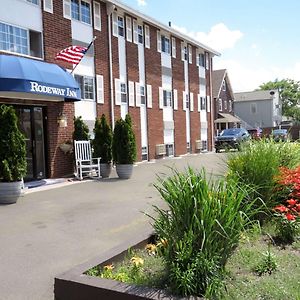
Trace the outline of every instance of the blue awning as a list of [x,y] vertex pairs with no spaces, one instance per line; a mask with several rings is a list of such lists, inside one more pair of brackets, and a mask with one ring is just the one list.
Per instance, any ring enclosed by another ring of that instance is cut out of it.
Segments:
[[10,92],[33,93],[47,96],[60,97],[68,101],[76,101],[81,100],[81,94],[80,87],[71,74],[56,64],[47,63],[42,61],[11,55],[0,55],[0,92]]

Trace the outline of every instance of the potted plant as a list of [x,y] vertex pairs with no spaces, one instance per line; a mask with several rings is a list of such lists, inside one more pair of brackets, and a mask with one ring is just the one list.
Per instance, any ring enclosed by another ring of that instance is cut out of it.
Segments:
[[71,140],[68,140],[64,142],[59,145],[59,147],[65,154],[70,153],[71,153],[73,149],[73,145]]
[[83,121],[81,116],[77,117],[74,117],[74,125],[73,140],[89,140],[90,136],[89,135],[89,129],[87,125]]
[[26,148],[24,135],[21,132],[18,127],[18,119],[13,107],[2,104],[0,107],[0,204],[8,204],[15,203],[21,194],[23,186],[23,176],[27,173],[26,152]]
[[112,165],[112,131],[110,126],[108,123],[104,114],[103,113],[100,119],[97,118],[95,122],[94,133],[94,139],[92,143],[95,157],[101,157],[100,169],[100,173],[103,178],[107,178],[110,176]]
[[119,178],[124,179],[128,179],[132,176],[133,164],[136,159],[136,145],[135,136],[132,127],[131,117],[127,113],[125,120],[121,119],[117,120],[115,124],[113,139],[113,159],[116,166],[116,170]]

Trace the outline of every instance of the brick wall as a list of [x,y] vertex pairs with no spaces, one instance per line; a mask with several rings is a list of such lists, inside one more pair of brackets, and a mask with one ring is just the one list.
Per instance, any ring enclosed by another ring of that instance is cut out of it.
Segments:
[[159,108],[159,89],[162,85],[161,57],[161,54],[157,50],[157,29],[154,27],[149,25],[150,33],[151,49],[145,48],[145,63],[146,83],[152,85],[152,95],[153,107],[148,109],[147,110],[148,135],[149,151],[149,159],[153,159],[156,157],[155,152],[155,148],[156,144],[162,144],[164,139],[163,138],[163,110]]
[[187,150],[186,143],[186,114],[183,110],[183,92],[185,88],[184,79],[184,63],[181,59],[181,41],[178,39],[176,39],[176,58],[172,58],[172,81],[173,89],[177,89],[178,97],[178,110],[174,110],[174,128],[175,154],[177,156],[185,154]]

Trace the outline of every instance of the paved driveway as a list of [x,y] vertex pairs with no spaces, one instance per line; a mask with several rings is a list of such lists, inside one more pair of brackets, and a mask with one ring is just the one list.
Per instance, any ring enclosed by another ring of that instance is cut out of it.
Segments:
[[182,170],[188,165],[198,168],[205,167],[207,171],[216,174],[224,174],[224,154],[204,154],[187,156],[183,158],[166,159],[153,163],[143,163],[135,167],[133,178],[129,180],[118,180],[114,171],[111,179],[96,181],[87,181],[49,190],[30,193],[26,194],[16,205],[0,206],[0,300],[48,300],[53,299],[53,282],[55,276],[108,250],[130,237],[151,229],[148,218],[141,212],[151,212],[151,205],[162,203],[152,184],[156,179],[156,174],[160,172],[170,173],[169,165]]

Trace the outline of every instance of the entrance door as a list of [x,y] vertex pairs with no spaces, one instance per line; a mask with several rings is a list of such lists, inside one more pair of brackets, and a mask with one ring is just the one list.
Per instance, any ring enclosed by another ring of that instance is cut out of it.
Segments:
[[40,107],[16,107],[16,110],[19,117],[20,128],[25,136],[26,146],[27,174],[24,180],[32,180],[45,178],[46,174],[45,167],[44,130],[43,115],[43,109]]

